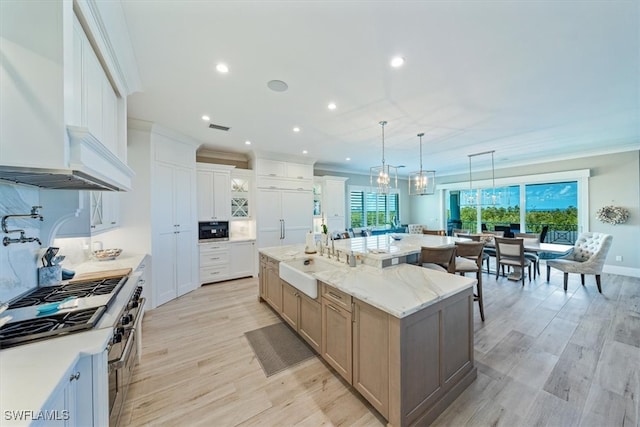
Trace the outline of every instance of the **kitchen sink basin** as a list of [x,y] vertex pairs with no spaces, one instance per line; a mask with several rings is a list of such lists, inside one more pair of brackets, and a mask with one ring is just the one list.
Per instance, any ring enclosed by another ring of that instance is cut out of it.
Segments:
[[312,275],[312,273],[331,270],[337,267],[333,264],[325,261],[316,257],[306,257],[301,259],[279,262],[279,274],[280,278],[310,297],[315,299],[318,295],[318,291],[317,280]]

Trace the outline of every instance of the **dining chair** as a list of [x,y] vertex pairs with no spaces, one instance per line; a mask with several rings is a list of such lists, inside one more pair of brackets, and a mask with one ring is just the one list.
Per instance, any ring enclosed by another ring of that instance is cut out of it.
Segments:
[[[490,271],[490,257],[496,257],[495,243],[491,242],[492,244],[490,248],[485,244],[484,252],[488,258],[486,259],[487,269],[487,273],[491,272]],[[504,237],[504,231],[483,231],[482,235],[492,235],[493,238],[498,237]]]
[[453,229],[452,231],[453,235],[457,237],[461,235],[465,235],[465,236],[470,234],[470,230],[466,229]]
[[408,227],[408,233],[411,234],[422,234],[424,226],[420,224],[409,224]]
[[422,247],[420,256],[419,265],[423,267],[435,270],[455,274],[455,264],[456,248],[455,244],[450,246],[440,247]]
[[446,236],[446,231],[444,230],[434,230],[423,228],[422,233],[426,235],[433,235],[442,236]]
[[482,255],[482,263],[486,262],[487,274],[491,273],[490,272],[490,256],[487,250],[493,251],[495,257],[495,248],[489,248],[485,247],[486,245],[486,239],[487,235],[483,233],[484,234],[471,234],[468,236],[472,241],[477,242],[482,242],[484,249]]
[[474,241],[470,242],[456,242],[455,272],[464,276],[465,273],[472,272],[476,273],[477,283],[476,287],[477,291],[474,295],[474,301],[478,301],[481,320],[485,320],[484,312],[482,286],[482,268],[484,243],[479,241]]
[[496,237],[495,239],[496,257],[496,281],[498,277],[501,269],[504,276],[504,266],[515,267],[521,267],[521,271],[522,283],[524,287],[525,282],[524,267],[528,267],[529,283],[531,280],[531,261],[525,258],[524,253],[524,240],[517,238],[504,238]]
[[581,276],[581,283],[584,287],[584,274],[591,274],[595,275],[598,291],[602,293],[600,276],[602,272],[606,257],[612,242],[612,235],[596,232],[586,232],[581,234],[575,242],[573,251],[561,258],[547,260],[547,282],[549,282],[551,267],[555,268],[564,272],[564,290],[567,291],[568,277],[568,273],[579,273]]
[[[529,259],[534,265],[533,267],[534,275],[534,279],[536,278],[536,274],[541,275],[539,266],[540,260],[537,251],[525,251],[525,258]],[[526,241],[530,241],[539,244],[540,240],[539,241],[540,236],[536,233],[514,233],[516,238],[522,238]]]

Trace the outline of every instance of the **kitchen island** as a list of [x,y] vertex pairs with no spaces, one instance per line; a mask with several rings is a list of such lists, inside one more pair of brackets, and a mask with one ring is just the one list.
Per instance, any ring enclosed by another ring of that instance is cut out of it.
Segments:
[[[367,260],[368,253],[360,251],[361,263],[349,268],[343,255],[341,261],[304,253],[302,245],[260,249],[260,299],[266,302],[357,391],[393,426],[425,425],[433,421],[477,376],[473,358],[473,279],[439,272],[404,263],[381,269],[370,264],[380,265],[383,257],[399,253],[376,253],[379,258]],[[307,265],[317,264],[318,268],[309,273],[317,280],[317,293],[299,289],[280,278],[280,262],[295,266],[299,259],[309,260]]]

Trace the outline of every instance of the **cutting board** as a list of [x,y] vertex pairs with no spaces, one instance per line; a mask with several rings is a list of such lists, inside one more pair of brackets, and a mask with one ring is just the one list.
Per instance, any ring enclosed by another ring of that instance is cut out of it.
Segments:
[[69,283],[74,283],[88,281],[120,277],[125,276],[130,274],[132,270],[131,268],[127,268],[123,269],[119,269],[99,271],[88,273],[80,274],[74,277]]

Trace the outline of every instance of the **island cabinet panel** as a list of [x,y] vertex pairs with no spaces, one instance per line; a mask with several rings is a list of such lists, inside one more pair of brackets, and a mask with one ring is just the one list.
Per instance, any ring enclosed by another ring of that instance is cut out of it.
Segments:
[[281,280],[279,276],[279,265],[277,261],[269,259],[267,264],[266,273],[266,283],[265,290],[266,292],[265,299],[278,313],[282,313],[282,289]]
[[321,356],[350,384],[352,384],[352,316],[351,309],[348,310],[329,299],[324,296],[322,298],[322,331]]
[[388,419],[389,405],[389,346],[390,316],[386,313],[354,298],[353,311],[354,322],[353,327],[353,385],[384,417]]
[[299,314],[298,291],[286,282],[282,280],[282,307],[281,316],[293,329],[298,330],[299,322]]
[[321,304],[315,300],[302,293],[299,293],[299,308],[298,331],[303,338],[317,353],[321,353],[322,327],[322,323],[321,312],[322,314]]
[[266,298],[266,274],[268,259],[268,257],[260,253],[259,258],[259,301],[264,301]]
[[427,425],[433,422],[478,375],[473,362],[473,296],[470,288],[424,309],[392,323],[390,349],[399,346],[400,354],[391,358],[399,357],[400,363],[391,363],[392,370],[390,381],[390,412],[388,420],[393,426]]

